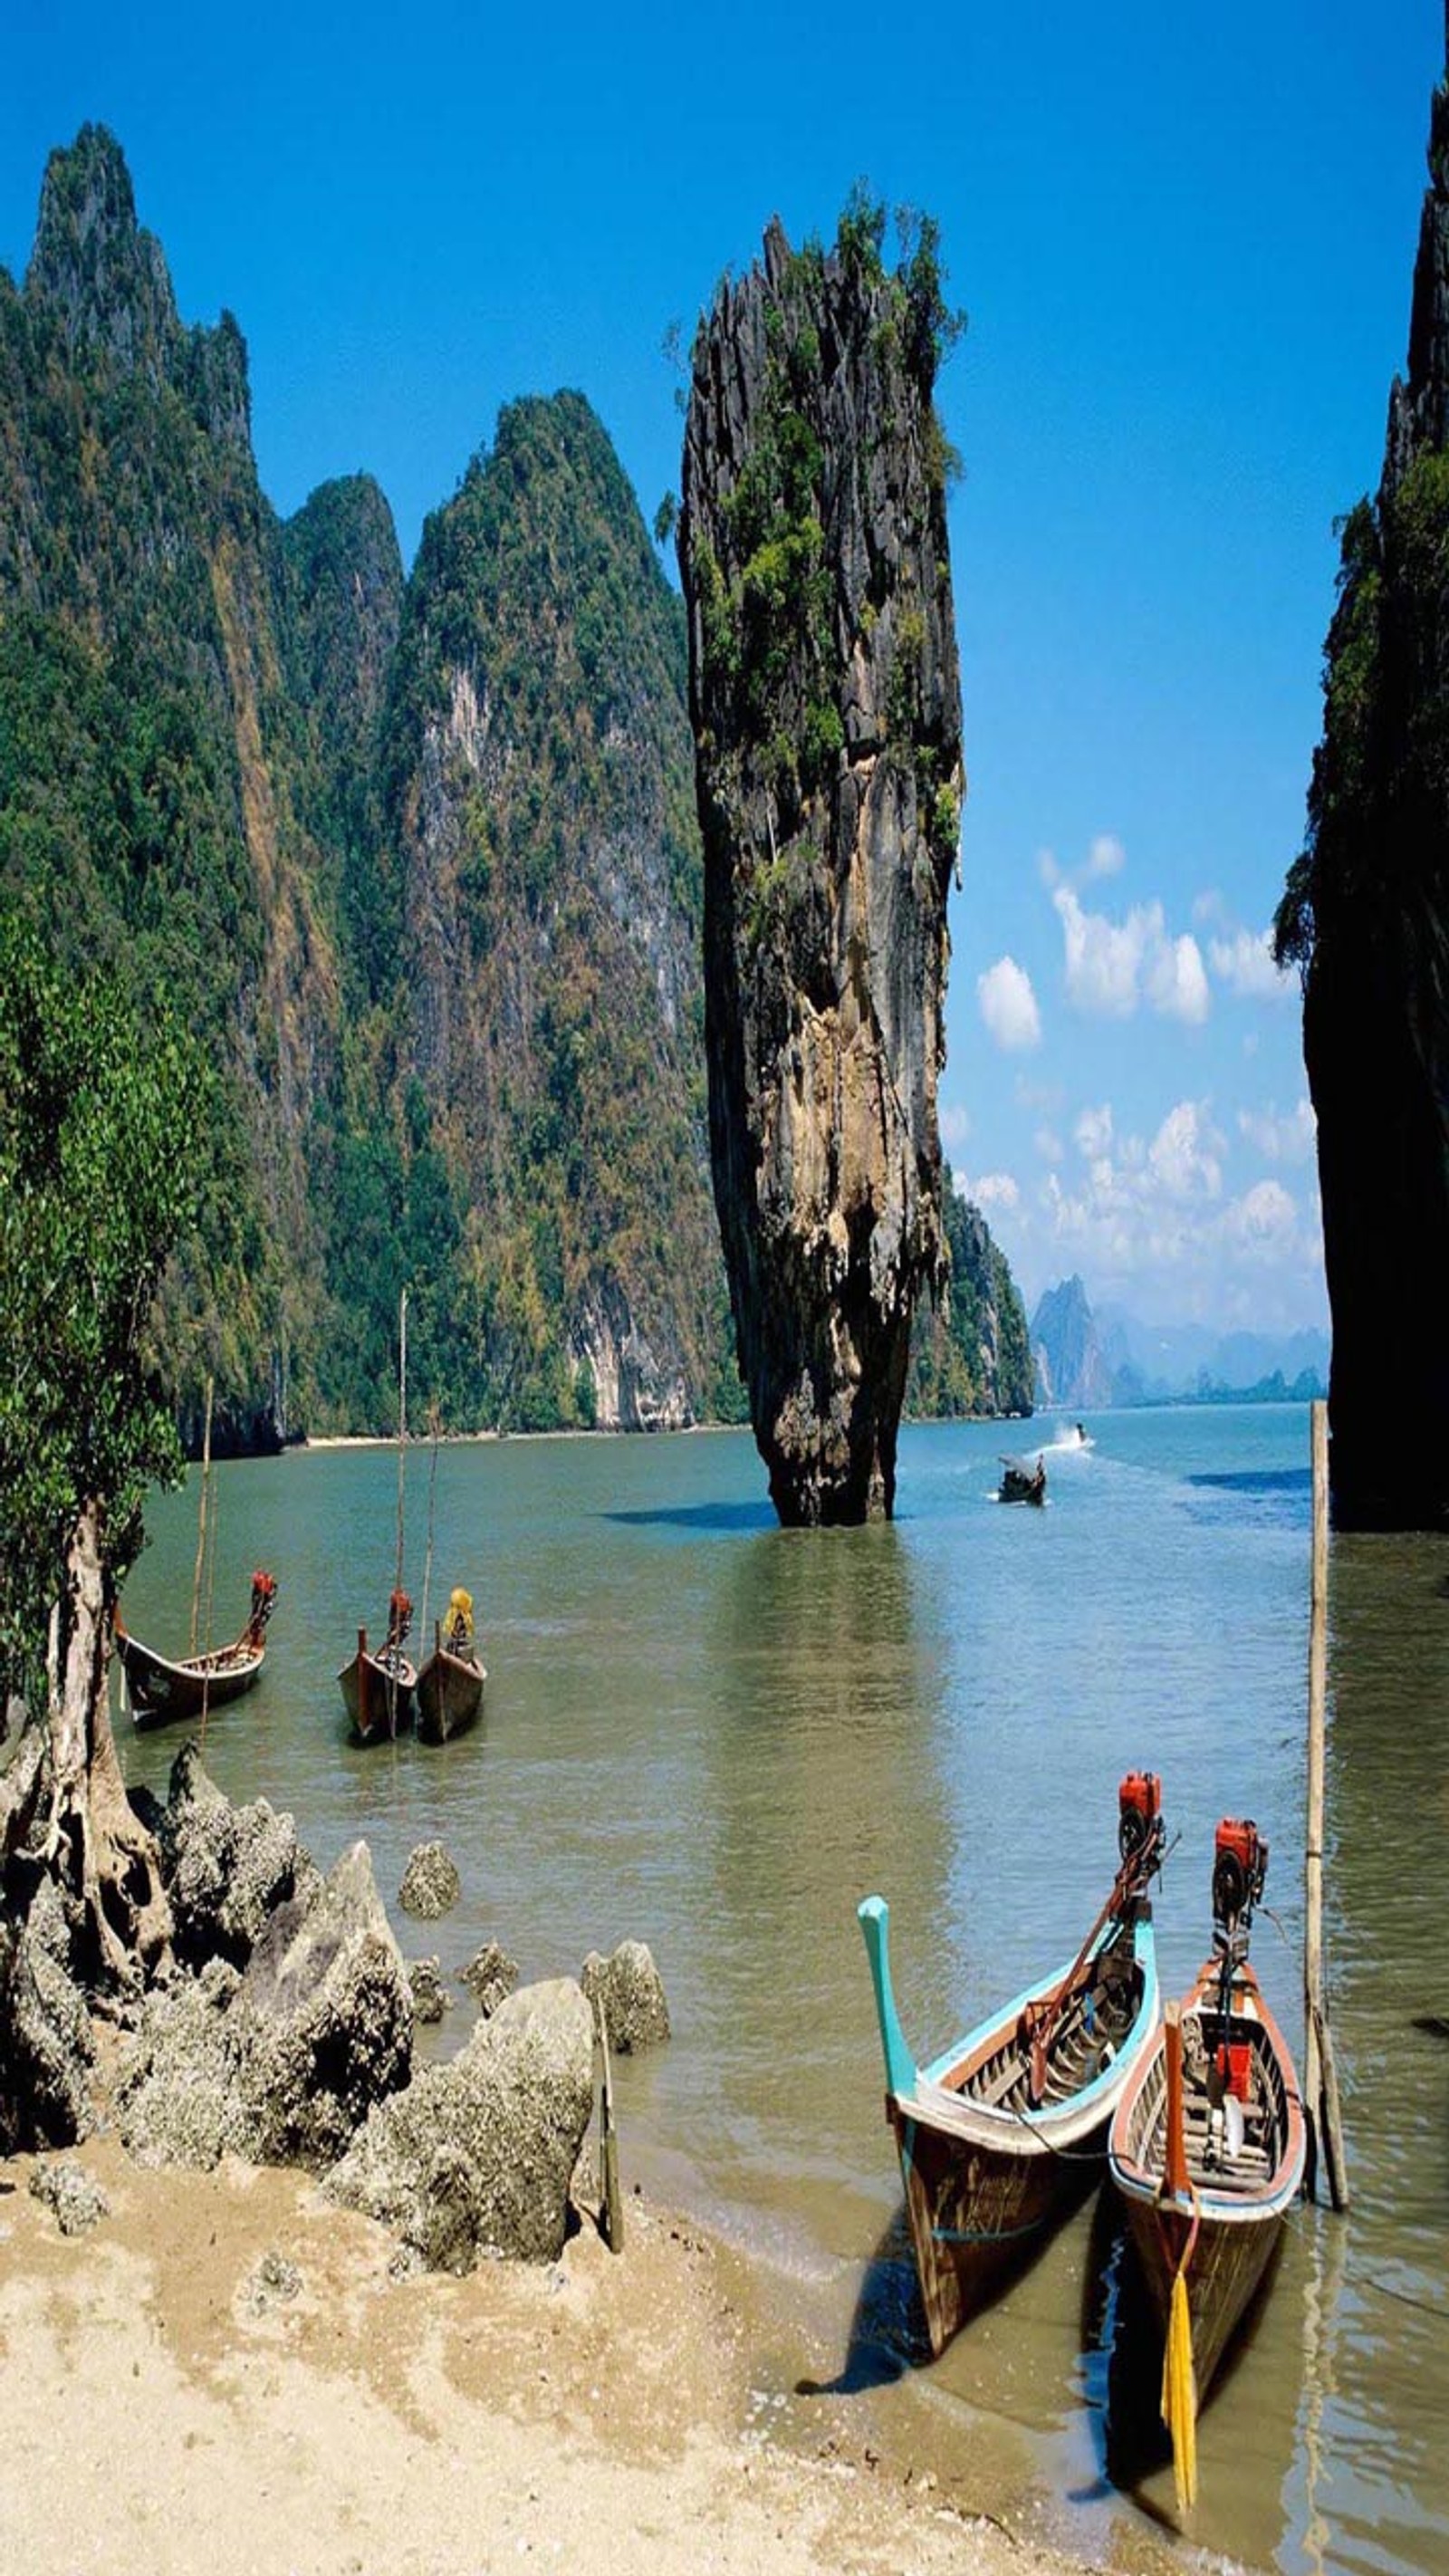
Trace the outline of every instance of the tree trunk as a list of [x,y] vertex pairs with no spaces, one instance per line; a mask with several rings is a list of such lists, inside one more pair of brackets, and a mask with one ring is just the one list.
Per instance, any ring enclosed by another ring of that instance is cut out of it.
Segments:
[[76,1970],[96,1995],[135,1993],[169,1953],[172,1924],[153,1839],[129,1805],[110,1726],[108,1692],[113,1591],[103,1552],[103,1512],[96,1497],[84,1500],[67,1544],[62,1595],[53,1620],[48,1663],[49,1699],[50,1813],[44,1856],[62,1888],[76,1941]]

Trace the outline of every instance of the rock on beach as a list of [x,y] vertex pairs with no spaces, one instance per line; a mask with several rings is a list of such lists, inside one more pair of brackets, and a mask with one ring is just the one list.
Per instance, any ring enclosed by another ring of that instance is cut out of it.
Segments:
[[624,1940],[608,1958],[591,1952],[583,1964],[580,1980],[584,1994],[601,2008],[610,2049],[617,2054],[630,2054],[670,2038],[670,2020],[663,1984],[648,1946],[636,1940]]
[[589,2005],[576,1982],[556,1979],[519,1990],[476,2026],[466,2045],[449,2064],[422,2068],[405,2090],[375,2107],[347,2153],[322,2184],[327,2198],[381,2220],[432,2269],[469,2271],[482,2250],[535,2262],[557,2259],[567,2232],[570,2183],[593,2107],[593,2021]]
[[434,1841],[417,1846],[409,1858],[399,1892],[399,1902],[404,1910],[417,1917],[429,1920],[438,1919],[456,1905],[461,1891],[461,1881],[456,1866],[441,1843]]

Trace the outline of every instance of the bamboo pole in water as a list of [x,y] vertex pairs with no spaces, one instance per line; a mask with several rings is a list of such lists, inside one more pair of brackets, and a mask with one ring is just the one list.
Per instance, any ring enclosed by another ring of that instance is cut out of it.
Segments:
[[1318,2156],[1321,2150],[1334,2209],[1346,2210],[1349,2200],[1335,2062],[1323,1986],[1322,1879],[1325,1788],[1325,1739],[1329,1498],[1327,1408],[1320,1399],[1311,1408],[1313,1520],[1310,1633],[1304,1975],[1305,2027],[1304,2101],[1309,2149],[1304,2188],[1313,2196]]
[[[403,1580],[404,1542],[405,1460],[407,1430],[406,1411],[407,1321],[408,1290],[403,1288],[400,1298],[399,1323],[399,1418],[397,1528],[395,1592],[401,1594]],[[388,1687],[389,1731],[394,1740],[397,1734],[398,1666],[402,1656],[403,1640],[398,1636],[391,1664]]]
[[210,1452],[214,1378],[209,1375],[206,1381],[204,1431],[197,1549],[194,1573],[189,1652],[193,1657],[197,1651],[198,1623],[207,1527],[207,1502],[210,1467]]

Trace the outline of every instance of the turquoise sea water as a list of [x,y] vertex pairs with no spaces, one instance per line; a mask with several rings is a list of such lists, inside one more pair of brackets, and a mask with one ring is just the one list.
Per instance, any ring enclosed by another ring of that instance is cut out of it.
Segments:
[[[666,1980],[676,2033],[669,2049],[618,2070],[627,2172],[753,2249],[780,2285],[780,2327],[758,2370],[783,2438],[810,2441],[808,2379],[828,2378],[964,2477],[979,2463],[984,2503],[1006,2482],[1046,2534],[1104,2561],[1152,2553],[1172,2480],[1126,2399],[1119,2239],[1110,2206],[1088,2203],[993,2310],[925,2368],[898,2227],[899,2198],[856,1901],[873,1888],[889,1897],[901,2014],[923,2058],[1034,1973],[1074,1949],[1112,1879],[1120,1772],[1160,1770],[1174,1849],[1157,1911],[1165,1987],[1183,1986],[1209,1945],[1212,1825],[1222,1812],[1254,1814],[1273,1848],[1253,1957],[1293,2039],[1298,2039],[1310,1500],[1306,1408],[1174,1409],[1094,1417],[1088,1453],[1050,1447],[1044,1512],[995,1505],[999,1451],[1054,1443],[1065,1424],[916,1426],[903,1433],[896,1523],[856,1532],[780,1532],[748,1435],[454,1444],[437,1455],[429,1616],[458,1581],[472,1590],[489,1678],[483,1725],[452,1747],[349,1748],[335,1676],[363,1621],[379,1632],[395,1560],[398,1463],[386,1449],[328,1449],[218,1470],[213,1634],[240,1627],[252,1565],[269,1564],[282,1587],[262,1683],[208,1723],[206,1761],[229,1795],[287,1806],[321,1862],[364,1834],[390,1904],[413,1845],[440,1836],[463,1872],[464,1900],[438,1927],[393,1918],[406,1955],[439,1950],[446,1972],[496,1936],[531,1976],[567,1972],[628,1934],[649,1940]],[[1355,2201],[1347,2221],[1303,2210],[1245,2346],[1205,2408],[1194,2544],[1254,2566],[1432,2571],[1449,2563],[1449,2044],[1413,2019],[1449,2010],[1441,1929],[1449,1794],[1449,1544],[1344,1538],[1331,1556],[1327,1907],[1331,1984]],[[128,1623],[162,1651],[185,1647],[196,1536],[196,1479],[154,1509],[155,1539],[127,1587]],[[432,1458],[421,1444],[407,1458],[406,1581],[422,1606]],[[176,1738],[168,1731],[124,1741],[129,1776],[163,1785]]]

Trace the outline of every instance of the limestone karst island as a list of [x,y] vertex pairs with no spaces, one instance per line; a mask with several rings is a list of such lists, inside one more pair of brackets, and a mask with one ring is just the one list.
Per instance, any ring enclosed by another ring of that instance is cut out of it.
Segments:
[[305,0],[286,31],[17,28],[0,156],[0,2479],[6,2569],[464,2576],[529,2560],[585,2575],[1179,2576],[1188,2562],[1271,2576],[1437,2576],[1449,2553],[1445,2015],[1435,1907],[1449,1779],[1449,644],[1449,18],[1383,28],[1336,0],[1324,26],[989,20],[931,34],[812,17],[771,33],[590,23],[322,28]]

